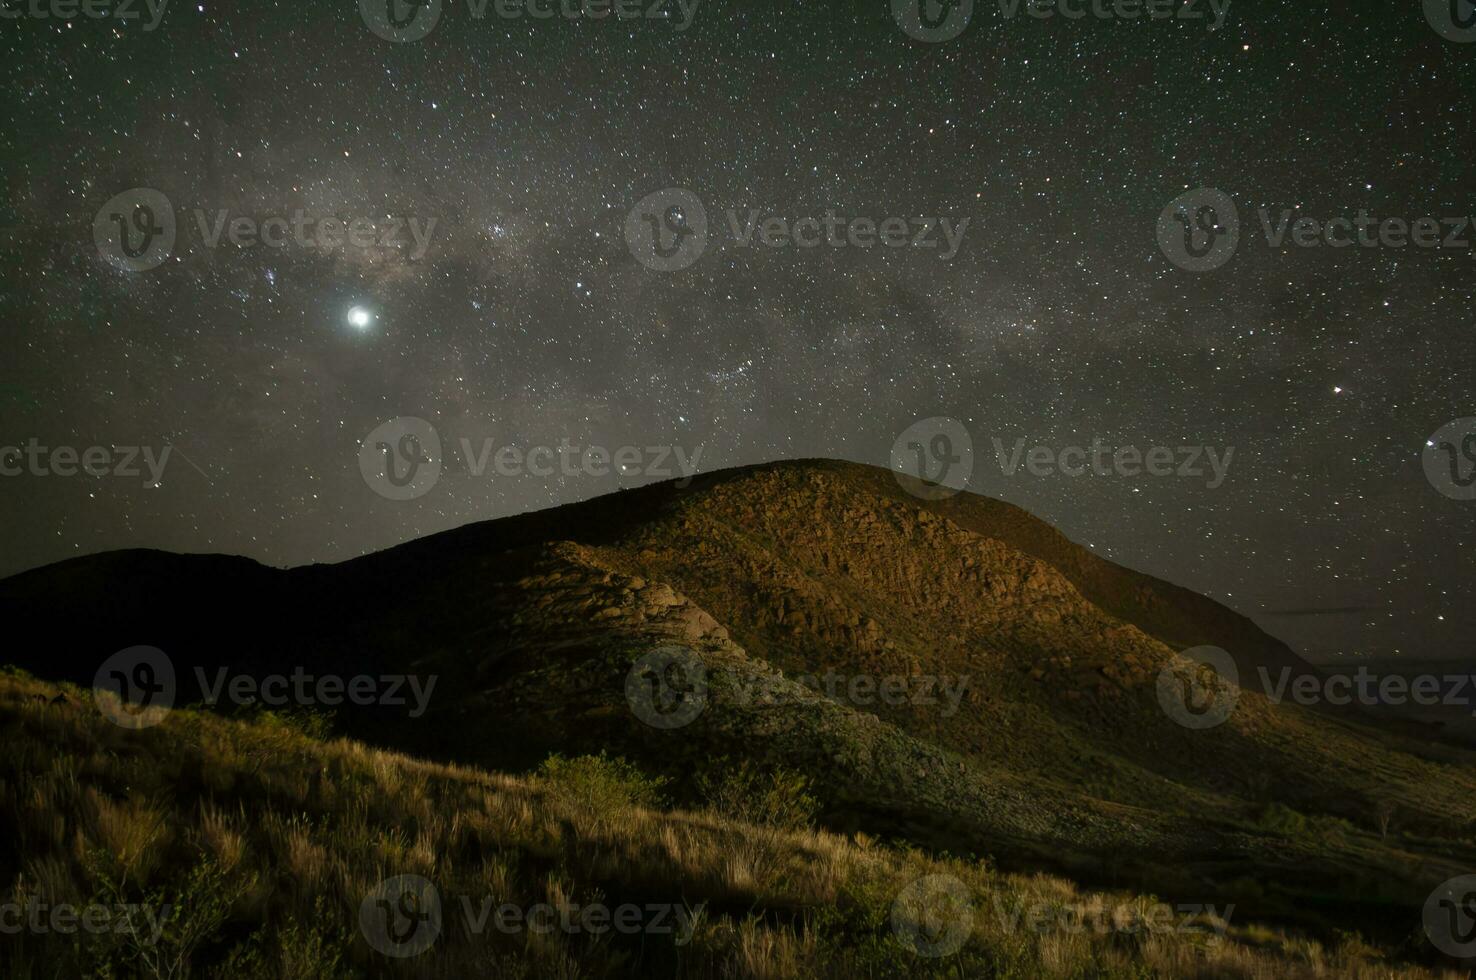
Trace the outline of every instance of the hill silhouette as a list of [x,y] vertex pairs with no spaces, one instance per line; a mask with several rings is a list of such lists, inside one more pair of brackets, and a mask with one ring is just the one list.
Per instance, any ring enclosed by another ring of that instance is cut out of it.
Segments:
[[[1415,929],[1429,889],[1472,864],[1469,804],[1476,792],[1469,753],[1350,718],[1272,702],[1252,686],[1218,695],[1234,701],[1223,725],[1188,729],[1165,710],[1158,681],[1165,668],[1184,670],[1182,650],[1211,644],[1231,653],[1244,679],[1258,670],[1314,670],[1250,621],[1207,598],[1099,558],[1016,506],[968,494],[930,502],[909,493],[889,471],[849,463],[805,460],[746,467],[455,529],[342,563],[276,570],[239,558],[126,551],[76,559],[0,581],[0,614],[72,625],[63,648],[24,646],[12,659],[42,677],[91,685],[100,663],[122,648],[144,643],[168,653],[178,682],[177,704],[208,699],[210,678],[298,672],[436,677],[422,714],[381,704],[339,709],[341,730],[379,746],[472,766],[528,770],[550,753],[616,752],[668,777],[679,795],[739,760],[796,770],[812,780],[824,825],[956,854],[982,854],[1013,870],[1052,870],[1089,883],[1146,889],[1178,899],[1236,903],[1245,915],[1325,930],[1354,927],[1396,941]],[[1397,801],[1393,830],[1379,816]]]

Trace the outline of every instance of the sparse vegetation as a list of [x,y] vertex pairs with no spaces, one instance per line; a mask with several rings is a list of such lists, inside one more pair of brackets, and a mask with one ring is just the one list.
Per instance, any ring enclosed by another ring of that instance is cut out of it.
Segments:
[[569,758],[556,754],[549,757],[539,767],[538,774],[542,779],[547,793],[556,803],[584,822],[596,822],[633,808],[652,808],[662,804],[666,778],[647,775],[626,760],[602,754]]
[[741,822],[785,830],[806,829],[813,825],[818,806],[817,800],[809,793],[810,780],[801,773],[779,766],[762,773],[751,761],[722,758],[699,778],[699,792],[716,812]]
[[[476,525],[338,565],[275,571],[238,559],[125,551],[36,570],[3,583],[0,605],[18,615],[72,616],[71,608],[115,611],[96,643],[151,636],[154,595],[174,596],[171,649],[182,705],[206,696],[195,678],[226,668],[260,677],[302,669],[435,676],[440,680],[420,717],[407,705],[333,706],[335,731],[413,756],[502,772],[525,772],[562,816],[543,847],[556,857],[586,855],[624,810],[666,807],[624,780],[664,778],[655,795],[750,828],[716,856],[732,892],[780,907],[794,874],[782,804],[813,797],[819,828],[989,859],[999,867],[1190,900],[1212,894],[1249,917],[1295,927],[1328,944],[1337,929],[1357,930],[1378,945],[1401,943],[1435,884],[1476,867],[1476,844],[1468,824],[1476,777],[1472,752],[1244,691],[1224,724],[1190,733],[1163,710],[1155,678],[1191,637],[1249,653],[1251,663],[1293,662],[1293,653],[1214,602],[1103,561],[1016,507],[968,494],[925,503],[905,494],[889,471],[830,461],[789,461],[705,475],[685,489],[664,484]],[[241,795],[302,738],[323,740],[326,718],[249,707],[228,714],[252,724],[253,738],[219,745],[190,783],[203,787],[201,831],[249,866],[251,839],[237,819],[259,808]],[[635,722],[624,686],[636,658],[675,644],[703,663],[708,683],[705,709],[671,730]],[[283,812],[264,818],[294,867],[314,882],[334,876],[334,851],[318,840],[324,815]],[[33,673],[88,684],[99,666],[91,655],[58,656],[36,647],[14,654]],[[798,795],[754,781],[781,770],[808,781]],[[346,595],[370,619],[349,624],[329,615]],[[1399,801],[1386,833],[1370,807],[1382,795]],[[726,756],[754,767],[725,788]],[[335,775],[309,769],[294,776],[310,791]],[[408,629],[402,608],[429,609],[423,629]],[[241,612],[258,606],[278,613],[262,624]]]
[[[738,764],[704,781],[712,810],[659,810],[664,784],[618,758],[552,758],[530,779],[426,762],[341,739],[326,741],[268,719],[225,719],[197,710],[175,711],[157,728],[127,732],[93,711],[88,691],[68,687],[65,703],[50,703],[58,688],[12,674],[0,678],[0,722],[7,751],[0,765],[0,809],[10,830],[0,847],[7,903],[171,907],[158,939],[150,944],[142,920],[108,933],[23,930],[0,941],[0,975],[20,980],[45,977],[278,977],[318,980],[371,976],[812,976],[1393,977],[1426,975],[1415,967],[1393,968],[1382,951],[1353,936],[1331,949],[1269,929],[1220,924],[1226,930],[1093,932],[1030,929],[1016,911],[1094,902],[1141,910],[1149,898],[1084,894],[1060,878],[1008,876],[980,861],[939,857],[812,829],[813,804],[802,776]],[[475,930],[466,913],[484,898],[521,907],[664,902],[681,907],[690,927],[690,943],[671,935]],[[359,929],[360,906],[380,881],[396,874],[421,875],[436,885],[443,913],[440,933],[425,953],[399,960],[374,951]],[[957,878],[972,900],[965,943],[952,956],[919,957],[893,931],[893,906],[904,887],[930,874]],[[762,874],[741,866],[757,849],[768,856]]]

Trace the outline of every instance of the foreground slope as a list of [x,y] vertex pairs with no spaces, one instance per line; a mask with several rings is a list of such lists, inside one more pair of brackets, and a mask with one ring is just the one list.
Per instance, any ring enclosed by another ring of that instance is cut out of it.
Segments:
[[[1005,875],[980,862],[935,859],[809,828],[757,807],[744,822],[711,809],[669,810],[635,801],[647,786],[593,760],[574,760],[531,779],[432,763],[338,739],[322,741],[269,714],[249,723],[178,710],[153,727],[131,732],[105,721],[89,690],[0,675],[0,806],[10,830],[0,842],[5,902],[26,912],[64,907],[106,909],[106,929],[8,931],[0,948],[0,973],[17,980],[58,976],[160,976],[274,980],[380,977],[736,976],[781,978],[901,975],[1310,978],[1321,977],[1417,978],[1435,974],[1385,963],[1379,951],[1353,940],[1331,947],[1225,919],[1222,909],[1169,908],[1142,895],[1083,892],[1063,880]],[[386,883],[406,874],[423,884],[416,928],[397,934],[377,918]],[[941,882],[951,890],[941,906],[913,902]]]
[[[427,711],[418,717],[380,705],[340,715],[344,729],[370,741],[469,764],[526,769],[552,751],[616,750],[670,776],[679,795],[738,760],[791,767],[812,779],[827,827],[894,837],[936,850],[987,855],[1011,869],[1052,869],[1087,881],[1131,885],[1188,902],[1235,903],[1248,917],[1295,922],[1326,934],[1356,928],[1396,943],[1419,929],[1419,908],[1434,885],[1474,865],[1468,802],[1476,795],[1470,756],[1242,692],[1225,725],[1190,731],[1164,713],[1155,682],[1183,645],[1215,644],[1237,653],[1246,665],[1291,665],[1291,654],[1244,619],[1206,599],[1099,560],[1016,508],[969,495],[928,503],[907,495],[887,472],[851,464],[803,462],[744,468],[450,531],[340,565],[276,571],[243,560],[128,552],[69,562],[0,583],[0,613],[86,617],[89,627],[67,651],[24,649],[14,658],[41,674],[88,683],[101,660],[121,647],[150,642],[173,658],[184,702],[201,697],[194,668],[242,673],[401,671],[439,678]],[[633,674],[666,713],[696,704],[691,718],[644,717],[626,688]],[[676,659],[675,674],[642,672],[653,652]],[[1392,829],[1379,819],[1390,800],[1398,803]]]

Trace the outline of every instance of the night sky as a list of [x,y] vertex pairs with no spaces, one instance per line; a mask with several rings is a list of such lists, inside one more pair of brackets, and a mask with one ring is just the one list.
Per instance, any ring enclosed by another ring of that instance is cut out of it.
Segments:
[[[887,466],[896,437],[922,418],[957,418],[974,439],[973,491],[1017,502],[1104,556],[1226,601],[1315,659],[1347,653],[1470,658],[1476,626],[1471,554],[1476,503],[1438,493],[1421,462],[1428,438],[1451,421],[1476,416],[1476,228],[1461,247],[1272,247],[1257,214],[1452,220],[1473,214],[1476,44],[1442,37],[1418,2],[1232,2],[1218,31],[1205,20],[1040,20],[980,2],[960,36],[931,42],[909,37],[887,3],[699,3],[687,28],[674,1],[665,19],[508,19],[449,2],[421,41],[382,39],[351,0],[170,3],[153,31],[141,0],[138,19],[51,17],[48,0],[7,0],[1,22],[0,223],[0,446],[173,446],[163,476],[0,476],[1,574],[123,546],[235,553],[280,566],[345,559],[438,530],[593,496],[660,477],[470,474],[458,444],[701,447],[701,471],[791,457],[837,457]],[[1088,447],[1095,436],[1106,446],[1235,447],[1223,484],[1201,478],[1003,474],[991,443]],[[960,247],[741,247],[729,229],[728,209],[740,216],[969,219]],[[208,216],[350,218],[435,223],[422,251],[404,229],[398,244],[207,245],[194,210]],[[426,493],[402,502],[373,493],[359,469],[361,441],[398,416],[429,420],[443,442],[442,476]],[[1223,191],[1239,210],[1240,246],[1223,266],[1199,273],[1174,266],[1155,235],[1165,205],[1202,186]],[[638,201],[672,187],[688,190],[706,208],[708,245],[687,268],[660,272],[636,260],[625,229]],[[121,270],[98,245],[93,226],[114,196],[142,186],[164,194],[176,214],[176,244],[157,269]]]

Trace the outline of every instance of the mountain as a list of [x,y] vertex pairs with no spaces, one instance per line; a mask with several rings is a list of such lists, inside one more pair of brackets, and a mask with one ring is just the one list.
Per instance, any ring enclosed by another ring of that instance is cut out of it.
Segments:
[[526,771],[550,753],[611,752],[669,778],[679,797],[740,761],[795,770],[812,780],[825,826],[957,854],[978,854],[1016,871],[1051,870],[1090,884],[1149,890],[1179,900],[1237,904],[1238,915],[1322,931],[1356,929],[1398,943],[1420,928],[1420,907],[1433,887],[1474,864],[1470,804],[1476,790],[1471,753],[1353,717],[1271,702],[1256,685],[1216,693],[1233,707],[1223,724],[1197,730],[1174,720],[1161,700],[1160,673],[1187,670],[1181,651],[1208,644],[1231,651],[1243,681],[1257,670],[1316,672],[1244,617],[1196,594],[1101,559],[1015,506],[968,494],[932,502],[908,493],[888,471],[837,461],[792,461],[731,470],[455,529],[339,564],[275,570],[238,558],[131,551],[79,558],[0,581],[0,612],[7,620],[68,624],[60,644],[20,644],[9,659],[42,677],[90,685],[104,659],[140,643],[166,651],[179,684],[176,704],[205,700],[215,679],[301,673],[436,678],[420,714],[407,704],[339,708],[341,730],[376,745],[476,767]]

